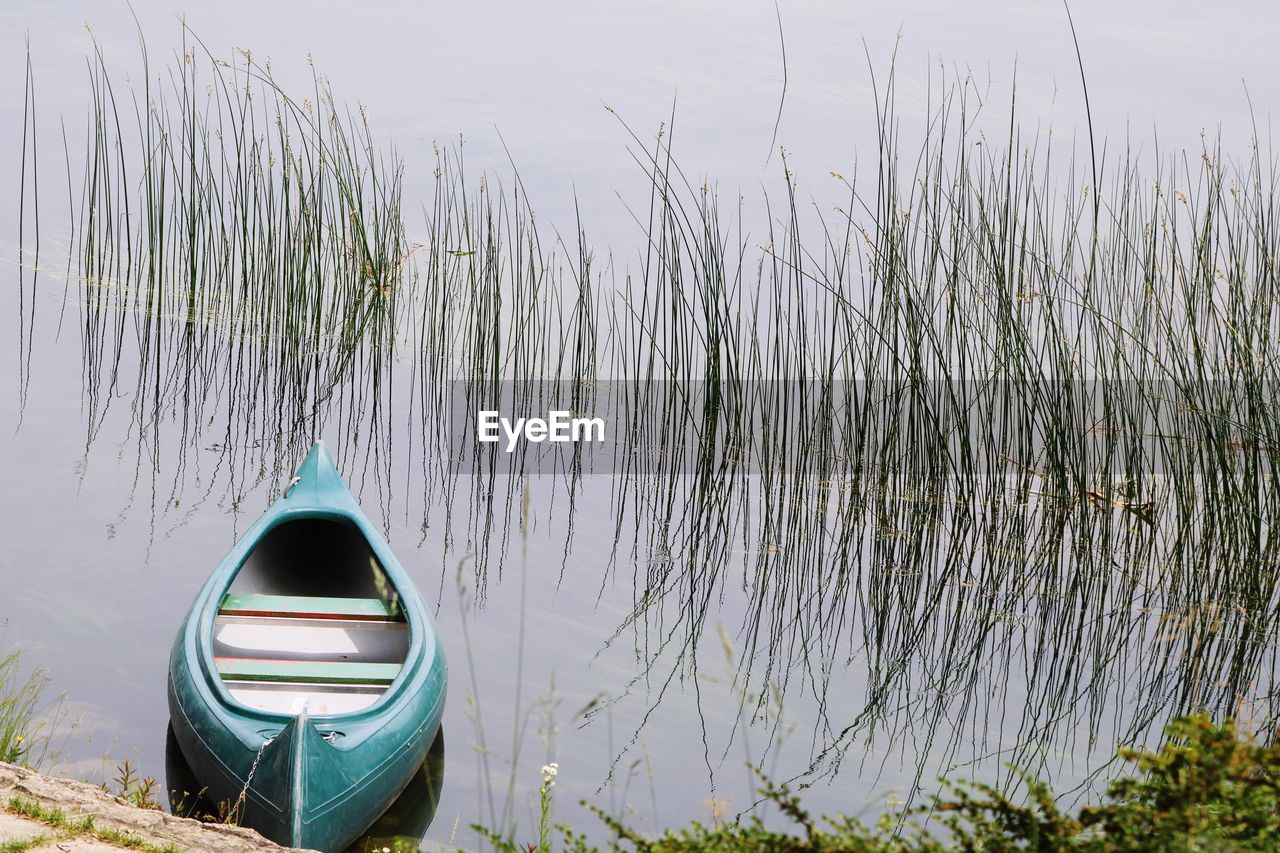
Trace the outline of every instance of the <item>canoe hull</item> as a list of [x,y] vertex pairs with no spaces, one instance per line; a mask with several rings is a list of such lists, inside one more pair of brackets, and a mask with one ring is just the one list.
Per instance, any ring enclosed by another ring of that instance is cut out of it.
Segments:
[[211,705],[182,665],[183,655],[174,655],[175,669],[169,683],[170,715],[175,738],[207,800],[221,808],[234,809],[244,791],[237,822],[282,845],[327,851],[344,849],[380,817],[418,771],[440,727],[445,683],[444,666],[437,666],[416,697],[409,697],[395,713],[387,713],[375,732],[352,749],[341,750],[323,740],[325,730],[342,730],[341,721],[298,717],[288,722],[261,752],[245,744],[239,732],[249,728],[262,740],[272,727],[245,715],[229,722],[226,709]]
[[[238,822],[283,845],[327,851],[342,851],[378,819],[420,769],[440,726],[447,685],[447,665],[425,607],[387,546],[365,518],[336,475],[320,444],[298,472],[302,477],[328,476],[325,486],[279,502],[250,529],[206,583],[178,633],[170,660],[167,698],[176,742],[210,803],[235,814]],[[300,518],[334,518],[359,526],[397,590],[412,631],[409,651],[398,677],[374,705],[356,713],[329,715],[281,714],[244,706],[234,700],[218,673],[211,646],[213,620],[225,591],[254,545],[275,526]]]

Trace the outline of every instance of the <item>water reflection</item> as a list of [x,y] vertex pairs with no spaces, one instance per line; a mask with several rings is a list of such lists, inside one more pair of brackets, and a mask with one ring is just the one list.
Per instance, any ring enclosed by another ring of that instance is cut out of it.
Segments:
[[[434,739],[423,765],[388,809],[348,851],[352,853],[381,850],[385,847],[399,851],[416,849],[425,838],[435,817],[442,790],[445,768],[445,742],[442,727]],[[185,759],[171,727],[167,731],[165,749],[165,776],[170,810],[177,815],[203,820],[219,821],[221,812],[220,808],[203,797],[201,788]]]
[[[442,601],[454,585],[481,608],[540,541],[540,580],[612,621],[569,639],[556,635],[566,614],[549,594],[530,656],[616,662],[603,684],[592,669],[579,723],[607,727],[611,769],[633,767],[660,706],[684,698],[682,728],[697,731],[708,782],[756,731],[751,760],[768,760],[788,719],[804,736],[783,776],[847,780],[865,758],[901,751],[911,784],[939,769],[1006,777],[1005,760],[1050,777],[1073,762],[1097,771],[1117,743],[1147,738],[1169,715],[1195,709],[1249,714],[1264,734],[1274,726],[1280,563],[1276,557],[1279,362],[1265,354],[1280,331],[1275,270],[1275,175],[1257,155],[1236,166],[1214,149],[1191,157],[1195,176],[1159,163],[1146,179],[1127,161],[1092,195],[1054,185],[1046,151],[1015,136],[1000,156],[965,134],[966,87],[935,106],[939,135],[901,159],[895,140],[872,187],[850,184],[847,204],[832,217],[806,218],[788,173],[778,191],[781,213],[756,236],[675,165],[670,136],[635,141],[636,157],[653,182],[636,264],[596,253],[581,223],[569,240],[540,233],[518,178],[476,181],[453,151],[432,151],[437,181],[420,243],[408,243],[394,157],[373,196],[353,192],[377,162],[362,121],[332,109],[317,124],[267,90],[266,113],[237,136],[244,151],[209,145],[203,115],[252,116],[233,85],[196,110],[153,105],[142,120],[200,141],[197,195],[158,182],[130,220],[122,206],[138,182],[93,184],[94,204],[81,208],[67,310],[80,320],[87,446],[127,447],[136,467],[132,496],[152,535],[177,536],[195,514],[232,512],[275,493],[314,436],[323,435],[369,514],[426,542]],[[606,417],[610,442],[594,448],[522,445],[513,454],[475,439],[476,413],[491,407],[513,418],[561,409]],[[518,607],[492,615],[486,627],[500,649],[478,667],[488,696],[519,680],[524,587]],[[97,126],[87,170],[111,176],[130,158],[120,125]],[[282,119],[312,179],[299,185],[255,128]],[[726,655],[732,668],[726,698],[706,700],[704,684]],[[661,773],[686,776],[690,753],[671,748]],[[24,342],[53,339],[23,312]],[[356,138],[352,160],[319,156]],[[193,221],[210,230],[197,242],[183,236]],[[253,67],[223,70],[251,86]],[[257,168],[248,179],[233,166],[246,156]],[[629,728],[614,741],[611,713]]]
[[349,850],[353,851],[378,851],[386,847],[395,850],[412,849],[425,839],[434,818],[440,799],[444,775],[445,755],[443,729],[434,740],[423,766],[388,810]]

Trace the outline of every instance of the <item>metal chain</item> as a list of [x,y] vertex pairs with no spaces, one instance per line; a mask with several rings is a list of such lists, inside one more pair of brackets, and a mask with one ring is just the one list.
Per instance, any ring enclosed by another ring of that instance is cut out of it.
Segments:
[[239,812],[246,799],[248,791],[265,749],[273,742],[274,737],[264,740],[256,755],[246,779],[244,786],[238,796],[233,807],[228,815],[228,819],[235,823],[239,823]]

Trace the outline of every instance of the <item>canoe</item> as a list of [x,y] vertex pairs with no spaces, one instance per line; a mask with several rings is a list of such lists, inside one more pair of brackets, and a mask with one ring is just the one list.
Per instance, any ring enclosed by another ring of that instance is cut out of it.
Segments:
[[316,442],[284,493],[232,548],[199,592],[178,633],[170,660],[168,695],[174,737],[206,797],[242,824],[283,845],[329,851],[344,850],[381,816],[420,769],[440,725],[446,691],[447,663],[425,604],[386,543],[347,490],[322,442]]
[[[436,814],[444,782],[445,751],[444,746],[445,734],[443,724],[431,745],[424,763],[388,810],[369,827],[349,850],[362,851],[380,851],[385,847],[391,850],[416,850],[425,840]],[[171,725],[167,730],[164,759],[165,781],[170,812],[183,817],[217,819],[219,809],[199,794],[202,789],[181,751]]]

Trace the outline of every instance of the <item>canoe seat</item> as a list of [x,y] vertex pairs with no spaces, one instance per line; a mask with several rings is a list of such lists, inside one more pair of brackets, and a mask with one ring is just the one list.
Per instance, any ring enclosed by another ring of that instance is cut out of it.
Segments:
[[287,659],[348,661],[371,663],[393,663],[405,661],[411,640],[408,622],[219,615],[215,619],[213,630],[213,653],[215,657],[278,660]]
[[304,685],[263,682],[228,682],[228,688],[232,698],[241,704],[258,710],[295,716],[304,711],[312,715],[322,715],[355,713],[375,704],[386,688],[360,685]]
[[214,662],[224,681],[278,682],[341,685],[390,685],[402,667],[400,663],[372,663],[340,661],[277,660],[217,657]]
[[403,621],[403,615],[397,605],[378,599],[267,595],[255,594],[243,595],[228,594],[223,597],[218,615],[233,616],[375,621]]

